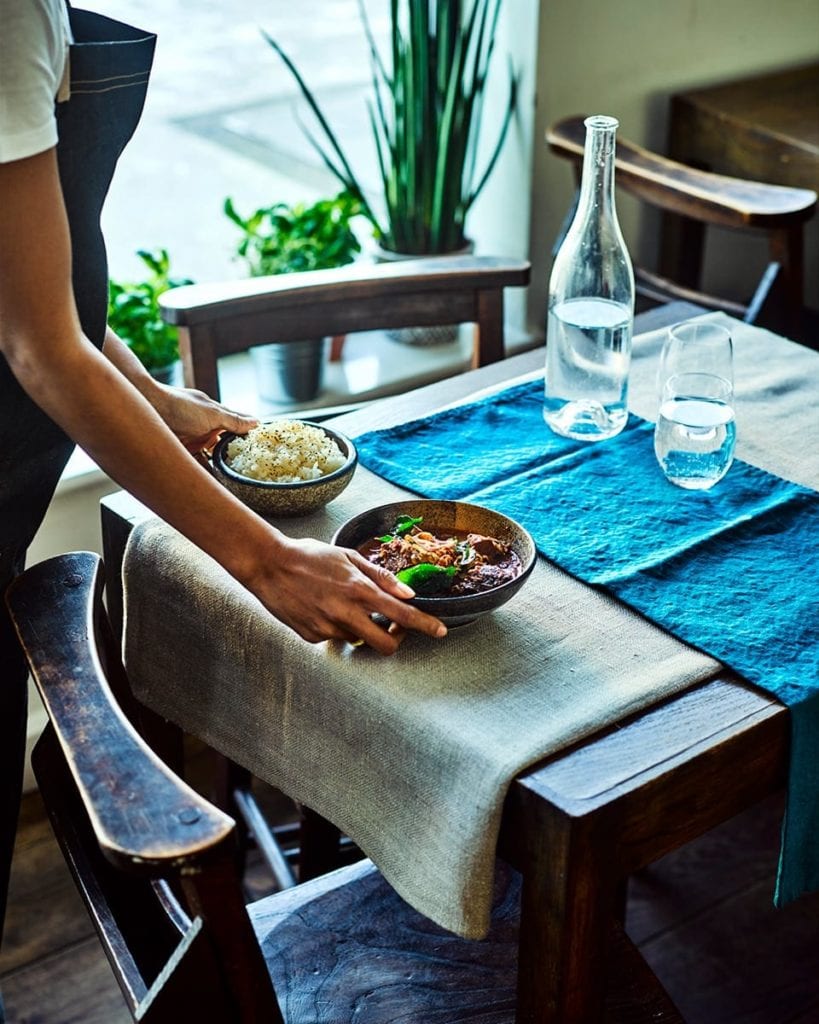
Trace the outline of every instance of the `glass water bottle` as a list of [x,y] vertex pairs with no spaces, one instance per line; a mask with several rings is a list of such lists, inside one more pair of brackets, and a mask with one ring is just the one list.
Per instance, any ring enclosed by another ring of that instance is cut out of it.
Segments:
[[620,433],[627,421],[627,393],[634,308],[634,279],[631,261],[620,230],[615,209],[614,186],[615,134],[619,123],[615,118],[598,115],[585,119],[586,138],[580,195],[575,216],[556,256],[550,280],[548,312],[544,418],[552,430],[564,436],[589,441],[607,438]]

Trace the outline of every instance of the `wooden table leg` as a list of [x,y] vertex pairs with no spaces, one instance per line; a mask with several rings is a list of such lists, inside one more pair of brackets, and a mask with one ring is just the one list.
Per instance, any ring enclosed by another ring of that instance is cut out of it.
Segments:
[[300,834],[301,838],[301,851],[299,879],[303,882],[317,877],[340,866],[340,847],[341,837],[339,829],[330,822],[304,805],[301,810]]
[[612,923],[618,916],[619,885],[606,862],[605,845],[596,837],[599,826],[596,819],[571,819],[555,808],[532,798],[527,812],[528,822],[515,858],[523,874],[517,1024],[590,1024],[601,1019],[607,985],[607,952]]

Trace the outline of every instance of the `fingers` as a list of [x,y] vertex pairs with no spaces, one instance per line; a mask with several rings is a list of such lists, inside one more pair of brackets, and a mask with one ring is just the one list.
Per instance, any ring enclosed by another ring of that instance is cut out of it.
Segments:
[[388,634],[395,638],[399,646],[401,644],[407,635],[405,630],[399,624],[392,622],[388,629]]
[[222,432],[217,430],[204,434],[193,437],[180,437],[179,439],[188,451],[192,453],[205,453],[210,454],[219,438]]
[[351,551],[349,556],[356,566],[382,590],[383,596],[374,610],[379,612],[401,627],[418,631],[436,638],[444,637],[447,632],[446,626],[437,619],[406,603],[407,599],[414,596],[414,590],[397,580],[394,575],[381,567],[376,566],[357,552]]
[[[385,594],[380,595],[368,583],[359,593],[359,598],[346,599],[340,603],[331,600],[321,608],[313,606],[290,607],[287,614],[280,604],[273,612],[308,642],[315,643],[325,640],[340,640],[352,646],[359,646],[363,644],[384,655],[394,654],[406,636],[407,629],[423,632],[436,638],[445,635],[447,629],[439,621]],[[395,621],[395,616],[401,617],[402,622]]]
[[349,555],[351,560],[362,572],[382,589],[401,599],[409,599],[415,596],[415,592],[407,585],[397,579],[392,573],[380,566],[375,565],[357,551],[350,550]]
[[161,400],[156,406],[164,421],[189,451],[195,451],[212,448],[222,433],[228,431],[243,435],[259,423],[256,417],[228,409],[202,392],[190,389],[164,387],[159,393]]
[[407,630],[414,630],[436,638],[444,637],[448,631],[443,623],[406,602],[414,593],[390,573],[370,563],[356,552],[310,540],[293,541],[279,537],[277,542],[278,558],[255,565],[258,574],[244,582],[278,618],[309,642],[340,640],[351,643],[362,641],[375,650],[386,655],[395,653]]
[[301,637],[311,643],[316,643],[326,640],[338,640],[352,647],[368,646],[384,655],[391,655],[397,650],[405,635],[401,628],[391,623],[387,629],[367,615],[359,620],[355,628],[348,626],[341,627],[328,622],[324,626],[318,625],[306,628],[296,623],[289,623]]
[[403,629],[417,631],[434,638],[442,638],[447,635],[447,627],[438,619],[406,603],[389,598],[389,611],[381,612]]
[[258,424],[258,420],[251,416],[232,412],[208,399],[210,406],[205,414],[201,432],[196,439],[189,438],[190,441],[196,440],[203,447],[212,447],[224,431],[228,431],[239,434],[244,434]]
[[359,641],[383,655],[393,655],[397,650],[402,639],[391,633],[372,619],[368,619],[367,623],[360,631],[360,636],[354,637],[352,641],[347,641],[359,646]]
[[259,423],[258,419],[250,415],[230,411],[220,406],[224,414],[224,425],[221,429],[226,429],[238,434],[245,434]]

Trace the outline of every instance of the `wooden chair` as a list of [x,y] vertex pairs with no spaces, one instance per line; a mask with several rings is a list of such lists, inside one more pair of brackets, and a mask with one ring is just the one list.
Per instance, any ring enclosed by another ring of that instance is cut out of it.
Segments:
[[467,256],[423,259],[381,264],[356,263],[334,270],[255,278],[227,283],[188,286],[166,292],[160,300],[166,320],[178,327],[185,384],[219,398],[218,359],[259,345],[378,329],[456,324],[469,321],[476,325],[472,362],[473,368],[497,361],[504,356],[503,325],[503,288],[528,285],[530,265],[524,261]]
[[[233,854],[234,822],[177,777],[147,744],[136,727],[141,712],[130,691],[101,599],[101,562],[94,554],[76,553],[45,561],[27,571],[8,589],[7,602],[50,720],[32,756],[41,793],[63,853],[93,920],[132,1017],[146,1024],[200,1020],[242,1024],[368,1024],[484,1021],[488,1024],[511,1024],[514,1018],[518,920],[518,883],[510,871],[499,873],[491,934],[484,942],[470,942],[441,931],[402,902],[367,860],[244,907]],[[606,1021],[671,1023],[681,1020],[636,950],[618,927],[613,933],[609,961],[610,991]]]
[[[749,181],[706,172],[672,161],[618,137],[616,149],[616,186],[648,204],[675,216],[674,241],[667,237],[662,264],[663,275],[635,265],[636,293],[655,303],[681,298],[709,309],[721,309],[749,323],[755,323],[765,305],[764,318],[766,325],[787,331],[792,337],[801,338],[803,299],[803,228],[816,211],[817,195],[814,191]],[[740,303],[700,292],[704,232],[707,226],[720,226],[739,231],[763,233],[767,238],[771,261],[748,302]],[[546,136],[551,152],[572,162],[579,185],[585,139],[584,115],[561,119],[548,129]]]

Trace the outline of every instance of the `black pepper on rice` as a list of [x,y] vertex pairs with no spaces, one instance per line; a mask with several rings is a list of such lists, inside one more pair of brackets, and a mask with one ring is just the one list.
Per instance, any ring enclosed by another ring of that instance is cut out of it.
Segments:
[[227,449],[227,464],[237,473],[256,480],[288,483],[317,479],[338,469],[344,464],[344,456],[336,443],[319,428],[293,420],[282,419],[261,424],[230,442]]

